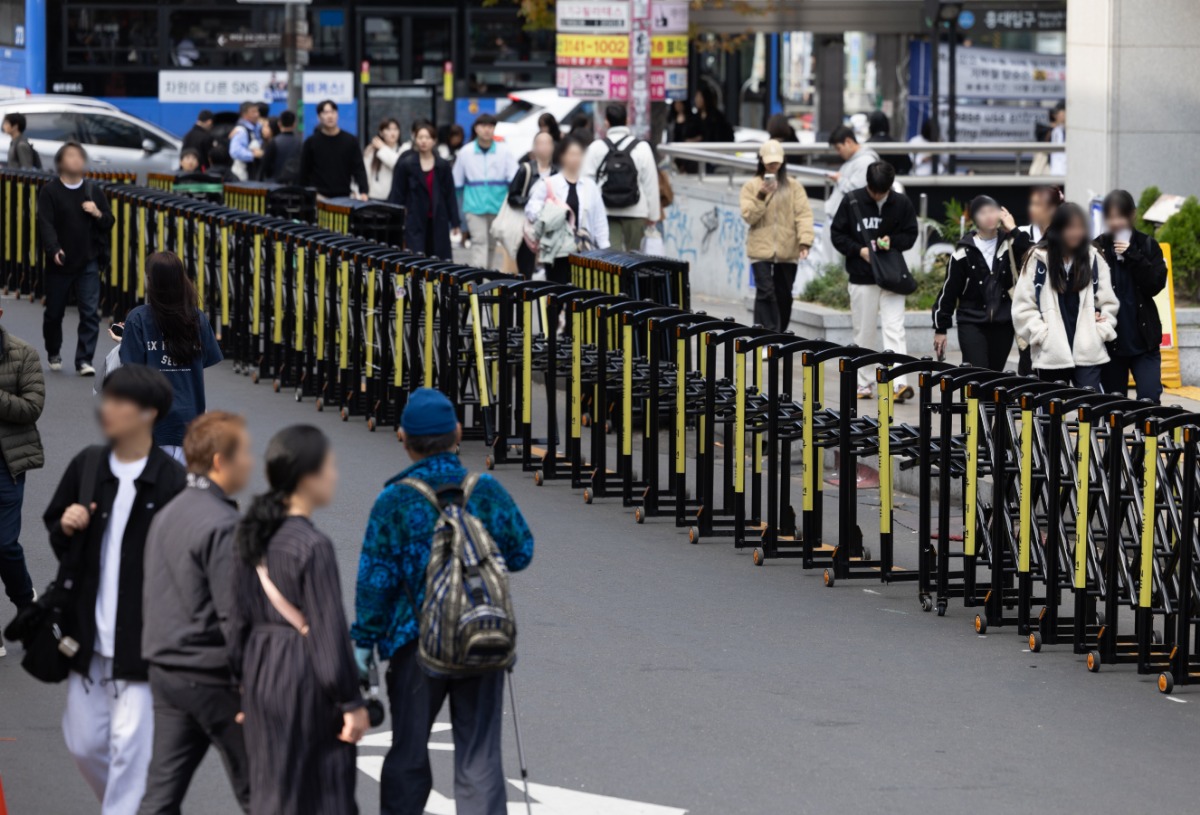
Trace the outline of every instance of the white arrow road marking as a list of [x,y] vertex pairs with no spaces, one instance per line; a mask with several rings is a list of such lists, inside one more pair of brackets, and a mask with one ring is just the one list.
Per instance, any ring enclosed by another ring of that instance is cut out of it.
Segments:
[[[532,808],[534,815],[686,815],[687,810],[650,804],[541,784],[529,783],[530,795],[534,802]],[[427,815],[456,815],[455,802],[435,790],[430,794],[425,811]],[[384,755],[360,755],[357,759],[357,768],[377,782],[381,779]],[[358,745],[362,747],[386,748],[391,746],[392,739],[390,730],[365,735]],[[508,802],[507,815],[527,815],[526,804],[522,801]],[[453,744],[429,742],[429,749],[453,751]],[[452,728],[449,723],[435,723],[433,732],[446,732]],[[523,783],[518,779],[507,780],[518,789],[523,789]]]

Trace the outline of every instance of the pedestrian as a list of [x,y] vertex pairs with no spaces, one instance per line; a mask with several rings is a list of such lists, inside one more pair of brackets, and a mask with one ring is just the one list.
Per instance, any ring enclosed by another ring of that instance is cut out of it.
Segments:
[[284,110],[278,118],[278,133],[266,144],[262,161],[262,179],[286,185],[297,185],[300,179],[300,161],[303,138],[296,132],[296,114],[289,110]]
[[61,349],[63,340],[62,323],[69,295],[74,291],[79,311],[79,329],[74,363],[79,376],[93,376],[95,372],[92,363],[99,331],[100,269],[107,264],[110,253],[109,243],[114,219],[106,197],[86,175],[88,155],[80,144],[72,141],[63,145],[56,153],[55,166],[59,177],[44,185],[38,195],[37,220],[41,243],[46,255],[44,286],[46,307],[43,318],[43,334],[50,369],[58,372],[62,367]]
[[[1065,130],[1067,118],[1066,104],[1065,100],[1059,100],[1051,111],[1050,118],[1051,128],[1049,140],[1052,144],[1066,145],[1066,134]],[[1063,176],[1067,175],[1067,154],[1065,150],[1049,153],[1049,171],[1051,175]]]
[[1010,292],[1014,284],[1011,234],[1001,226],[1001,207],[991,196],[979,195],[969,203],[968,211],[975,228],[966,233],[958,242],[948,264],[945,281],[933,308],[934,350],[938,359],[944,358],[947,344],[947,333],[957,315],[959,343],[964,364],[1003,372],[1014,341]]
[[460,150],[453,167],[454,186],[461,196],[466,229],[472,242],[467,264],[482,269],[495,269],[494,255],[497,243],[490,235],[491,225],[506,200],[508,186],[516,172],[517,164],[514,156],[505,146],[494,139],[497,118],[489,113],[476,118],[473,125],[474,139]]
[[142,653],[149,664],[149,681],[154,701],[154,743],[140,815],[178,815],[194,773],[212,745],[220,756],[238,804],[244,812],[249,808],[248,760],[241,724],[236,720],[241,709],[241,694],[229,668],[227,644],[231,638],[236,554],[235,532],[240,515],[233,496],[246,487],[255,464],[244,419],[232,413],[216,412],[201,415],[190,424],[184,442],[188,486],[158,512],[147,534],[144,567]]
[[799,261],[806,259],[814,240],[813,215],[804,186],[788,177],[783,148],[779,141],[772,139],[761,145],[756,174],[742,186],[740,197],[741,214],[748,227],[746,242],[755,288],[754,322],[774,332],[786,331],[790,322],[793,299],[792,292]]
[[255,497],[237,529],[238,562],[235,567],[234,622],[230,638],[230,658],[235,678],[241,682],[245,740],[249,758],[251,812],[317,815],[357,812],[354,795],[356,776],[356,745],[369,725],[347,628],[333,542],[312,523],[312,512],[333,502],[338,475],[328,438],[313,426],[290,426],[278,432],[269,443],[265,457],[268,492]]
[[153,425],[171,408],[171,387],[162,374],[144,366],[126,365],[109,374],[103,383],[98,417],[105,445],[87,448],[71,460],[43,516],[55,556],[74,565],[73,607],[64,628],[78,645],[67,682],[66,706],[62,724],[66,746],[82,775],[100,802],[102,815],[134,815],[143,796],[153,745],[153,701],[148,679],[148,665],[142,655],[144,549],[147,535],[155,514],[186,487],[184,469],[153,444]]
[[[368,178],[368,197],[374,200],[388,201],[392,190],[394,169],[401,155],[400,140],[400,123],[395,118],[386,118],[380,123],[375,136],[364,151],[363,158]],[[414,124],[414,142],[416,132]]]
[[[905,332],[905,296],[876,285],[871,259],[872,252],[905,252],[915,244],[918,233],[916,212],[906,195],[892,191],[895,175],[892,165],[876,160],[866,168],[866,186],[851,192],[843,198],[831,225],[831,239],[834,247],[846,257],[855,345],[878,350],[878,323],[882,324],[883,350],[907,354]],[[873,373],[867,367],[859,369],[857,397],[861,399],[871,398]],[[914,396],[906,375],[896,379],[894,399],[901,403]],[[869,241],[863,234],[868,231],[876,236]]]
[[[423,387],[413,393],[401,416],[401,432],[405,450],[413,464],[388,481],[376,500],[366,529],[358,573],[355,605],[357,617],[351,630],[359,672],[368,670],[373,651],[389,663],[386,677],[392,725],[392,745],[383,763],[380,791],[382,815],[421,815],[433,785],[427,742],[434,721],[448,696],[452,710],[455,768],[455,804],[459,815],[503,815],[506,811],[506,786],[501,751],[504,674],[498,671],[462,678],[433,677],[417,664],[419,613],[425,599],[425,576],[439,514],[424,496],[402,480],[415,479],[438,491],[462,485],[468,474],[456,453],[462,435],[455,407],[441,391]],[[478,518],[493,538],[510,573],[526,569],[533,557],[533,537],[522,513],[506,490],[489,474],[481,474],[464,500],[465,510]]]
[[4,115],[0,128],[10,139],[7,156],[7,167],[13,169],[24,169],[41,168],[40,160],[33,146],[25,134],[27,122],[26,117],[18,112],[11,112]]
[[[44,454],[37,424],[45,403],[45,383],[38,354],[32,346],[13,335],[0,324],[0,577],[8,597],[19,611],[32,603],[36,595],[27,567],[20,540],[26,472],[44,466]],[[6,653],[0,640],[0,657]]]
[[438,154],[454,165],[457,155],[465,141],[465,132],[460,124],[444,125],[439,131]]
[[209,163],[206,169],[207,174],[215,176],[226,182],[238,181],[232,170],[233,161],[229,154],[228,146],[224,143],[218,143],[213,145],[209,153]]
[[[1026,226],[1017,227],[1015,220],[1005,207],[1001,209],[1001,221],[1004,228],[1009,231],[1013,241],[1009,259],[1013,265],[1015,281],[1025,267],[1024,263],[1029,253],[1044,234],[1057,209],[1065,201],[1060,187],[1046,185],[1035,187],[1031,190],[1027,209],[1029,222]],[[1016,340],[1019,352],[1018,375],[1029,376],[1033,373],[1031,353],[1028,346],[1019,335]]]
[[842,201],[850,192],[864,188],[867,184],[867,170],[870,165],[881,160],[879,156],[870,146],[860,144],[852,128],[846,125],[840,125],[829,135],[829,145],[837,154],[842,163],[838,171],[831,175],[834,185],[826,204],[826,213],[838,213]]
[[397,164],[389,200],[405,207],[405,244],[407,249],[447,260],[452,258],[452,237],[460,237],[460,220],[451,165],[436,153],[436,128],[427,121],[421,121],[414,135],[414,149],[401,156]]
[[694,95],[694,122],[701,142],[716,143],[726,143],[735,141],[733,128],[725,114],[720,108],[715,90],[707,83],[702,82]]
[[190,174],[199,172],[201,163],[199,153],[193,148],[183,148],[180,153],[180,158],[178,172],[182,174]]
[[591,115],[587,113],[579,112],[571,119],[570,135],[574,138],[586,149],[595,139],[594,127]]
[[538,262],[547,267],[547,278],[553,282],[566,283],[570,281],[569,254],[593,248],[609,249],[608,221],[599,186],[581,173],[585,147],[570,135],[559,144],[559,172],[533,185],[525,211],[533,234],[538,241]]
[[557,146],[557,142],[548,131],[541,131],[534,137],[533,148],[527,159],[520,164],[508,190],[507,205],[519,212],[521,231],[514,235],[511,244],[505,243],[505,250],[515,255],[515,262],[519,275],[529,280],[537,268],[537,255],[525,239],[525,209],[534,185],[559,171],[554,161]]
[[[925,152],[914,152],[908,155],[912,163],[912,174],[918,176],[944,175],[946,171],[948,156]],[[907,141],[915,147],[938,142],[939,138],[937,121],[930,117],[922,123],[919,133]]]
[[1105,196],[1102,209],[1107,231],[1094,241],[1109,267],[1113,288],[1119,303],[1115,343],[1109,346],[1110,361],[1102,369],[1102,385],[1106,393],[1127,394],[1130,374],[1135,381],[1137,398],[1159,403],[1162,391],[1161,369],[1162,323],[1154,297],[1166,287],[1167,269],[1161,248],[1154,237],[1134,228],[1136,205],[1129,191],[1117,189]]
[[319,195],[325,198],[353,197],[366,201],[369,182],[357,140],[354,134],[342,130],[339,125],[339,111],[336,103],[328,99],[320,102],[317,107],[320,124],[317,130],[304,141],[301,151],[300,182],[302,186],[315,187]]
[[[869,142],[874,144],[893,143],[897,141],[892,137],[889,118],[883,111],[875,110],[868,114]],[[898,175],[905,175],[910,174],[913,168],[913,162],[909,155],[902,153],[881,154],[881,160],[892,165]]]
[[556,144],[561,141],[562,135],[559,123],[553,114],[549,112],[543,112],[538,119],[538,133],[548,133]]
[[120,353],[121,363],[145,365],[163,373],[172,387],[173,399],[170,411],[154,426],[155,443],[178,461],[184,462],[183,445],[187,424],[205,411],[204,369],[218,364],[223,358],[207,316],[199,309],[197,292],[178,256],[169,252],[155,252],[146,259],[146,303],[131,310],[125,320]]
[[206,109],[200,111],[193,126],[185,135],[182,142],[182,148],[195,150],[198,155],[201,168],[207,168],[209,164],[209,153],[213,145],[212,129],[214,121],[213,113]]
[[239,120],[229,135],[228,143],[229,154],[233,161],[232,171],[237,180],[246,181],[256,176],[263,153],[263,140],[259,106],[254,102],[247,101],[242,103],[239,109]]
[[608,129],[605,138],[594,141],[587,147],[582,173],[599,184],[607,214],[611,247],[618,251],[640,251],[645,231],[661,219],[658,170],[653,148],[649,142],[637,138],[627,124],[627,106],[622,103],[610,103],[604,111]]
[[1101,254],[1088,240],[1088,220],[1082,209],[1074,204],[1068,203],[1058,208],[1044,236],[1026,260],[1025,269],[1018,279],[1013,298],[1013,321],[1017,335],[1023,337],[1031,348],[1033,368],[1042,380],[1056,382],[1068,382],[1077,387],[1101,388],[1101,367],[1110,360],[1105,345],[1116,339],[1119,304],[1111,284],[1109,267]]
[[[676,100],[671,103],[669,114],[669,141],[678,144],[700,140],[699,124],[690,106],[686,100]],[[698,171],[698,163],[694,161],[676,158],[674,162],[676,168],[679,173],[690,174]]]

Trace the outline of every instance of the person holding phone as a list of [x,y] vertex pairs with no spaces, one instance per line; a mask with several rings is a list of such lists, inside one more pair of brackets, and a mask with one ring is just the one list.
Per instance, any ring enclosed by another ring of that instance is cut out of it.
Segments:
[[1167,267],[1159,244],[1153,237],[1135,229],[1133,225],[1136,211],[1133,197],[1129,192],[1119,189],[1111,192],[1104,199],[1102,209],[1107,231],[1094,241],[1094,246],[1104,257],[1111,271],[1113,287],[1120,305],[1117,322],[1116,341],[1109,346],[1110,360],[1101,371],[1101,385],[1106,393],[1127,394],[1130,373],[1135,381],[1137,398],[1159,403],[1162,394],[1161,365],[1162,324],[1154,297],[1166,287]]
[[748,226],[747,249],[755,284],[754,322],[772,331],[785,331],[789,325],[793,300],[792,293],[799,261],[806,259],[814,240],[813,215],[805,190],[800,183],[790,180],[786,172],[785,156],[781,142],[771,138],[760,147],[756,174],[743,185],[740,195],[741,214]]

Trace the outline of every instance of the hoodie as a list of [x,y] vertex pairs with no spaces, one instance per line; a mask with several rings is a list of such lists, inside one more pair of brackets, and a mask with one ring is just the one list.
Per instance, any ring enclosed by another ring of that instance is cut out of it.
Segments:
[[1008,292],[1013,287],[1013,265],[1009,256],[1013,249],[1013,234],[1002,231],[997,235],[996,250],[990,265],[975,241],[977,233],[973,230],[959,240],[951,257],[943,286],[933,308],[933,322],[936,333],[944,333],[953,325],[955,313],[960,324],[1003,324],[1011,322],[1011,300]]
[[838,171],[839,177],[826,203],[826,213],[836,213],[844,197],[854,190],[866,187],[866,176],[867,168],[873,163],[881,160],[878,154],[868,145],[863,144],[854,156],[842,164]]
[[[1039,299],[1036,295],[1035,282],[1038,266],[1045,268],[1047,261],[1046,249],[1038,247],[1031,252],[1014,290],[1012,306],[1013,323],[1017,335],[1031,347],[1033,368],[1040,370],[1060,370],[1083,366],[1102,365],[1110,360],[1105,345],[1115,339],[1119,306],[1111,283],[1109,267],[1096,248],[1090,248],[1090,256],[1097,272],[1098,284],[1094,287],[1090,282],[1079,294],[1080,299],[1073,344],[1068,341],[1059,306],[1059,299],[1050,282],[1048,273]],[[1098,311],[1104,315],[1105,322],[1097,322],[1095,316]]]
[[[890,251],[902,253],[914,246],[918,235],[918,227],[915,210],[906,195],[891,192],[880,206],[872,197],[864,186],[852,192],[842,200],[830,226],[831,240],[836,250],[846,256],[846,267],[850,283],[858,285],[875,285],[875,279],[870,262],[862,259],[859,251],[868,244],[863,231],[869,231],[876,236],[890,238]],[[856,201],[864,223],[856,223],[851,200]]]

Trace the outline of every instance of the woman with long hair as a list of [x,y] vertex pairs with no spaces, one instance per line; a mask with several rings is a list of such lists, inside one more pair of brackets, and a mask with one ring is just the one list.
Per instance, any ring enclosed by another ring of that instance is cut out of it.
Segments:
[[814,240],[813,215],[804,187],[787,176],[783,147],[778,140],[770,139],[760,147],[756,174],[742,186],[740,197],[740,210],[748,228],[746,245],[755,284],[754,321],[772,331],[785,331],[790,323],[793,300],[792,293],[799,262],[807,257]]
[[380,122],[376,135],[364,150],[364,160],[368,177],[368,197],[373,200],[388,201],[392,189],[394,169],[402,154],[400,141],[401,131],[399,122],[393,118],[387,118]]
[[534,185],[525,208],[526,218],[533,224],[532,231],[539,240],[538,261],[547,267],[547,279],[553,282],[567,283],[570,279],[569,254],[584,249],[609,247],[609,230],[606,210],[599,187],[594,180],[581,174],[585,148],[572,134],[560,143],[556,161],[560,172],[539,180]]
[[561,141],[562,136],[559,123],[552,113],[546,112],[539,116],[538,121],[538,129],[539,133],[548,133],[552,138],[555,144]]
[[451,259],[451,234],[459,234],[460,220],[450,163],[436,153],[437,131],[429,121],[420,121],[414,127],[413,143],[414,149],[403,155],[397,166],[389,200],[406,208],[405,231],[406,249],[447,260]]
[[245,741],[249,758],[251,812],[296,815],[355,812],[356,744],[369,726],[345,618],[333,541],[313,525],[312,512],[333,502],[338,475],[328,438],[312,425],[286,427],[272,438],[264,455],[269,491],[255,497],[238,527],[233,624],[229,645],[232,668],[242,687]]
[[[524,210],[535,183],[556,173],[558,169],[554,162],[558,142],[549,131],[544,130],[535,135],[532,149],[529,155],[519,166],[516,174],[510,184],[506,205],[517,209],[524,219]],[[515,260],[518,272],[524,279],[530,279],[536,269],[536,254],[527,244],[522,233],[518,238],[515,245]]]
[[141,364],[161,371],[172,385],[174,396],[170,411],[155,424],[155,443],[180,461],[184,462],[182,446],[187,424],[206,410],[204,379],[204,369],[218,364],[224,359],[208,319],[200,309],[197,292],[179,257],[171,252],[155,252],[146,259],[146,303],[131,310],[125,320],[119,354],[122,364]]
[[1102,208],[1106,230],[1094,243],[1109,265],[1115,293],[1120,303],[1116,342],[1110,350],[1111,359],[1102,372],[1102,384],[1105,392],[1126,395],[1131,373],[1135,381],[1137,398],[1158,402],[1162,394],[1161,365],[1162,323],[1154,297],[1165,288],[1167,277],[1166,263],[1157,239],[1135,228],[1136,205],[1129,191],[1118,189],[1111,192],[1104,198]]
[[[1016,278],[1030,252],[1042,238],[1059,206],[1065,202],[1062,190],[1058,186],[1043,185],[1031,188],[1027,210],[1029,222],[1026,226],[1018,227],[1014,218],[1006,208],[1001,208],[1001,225],[1011,238],[1011,245],[1009,256]],[[1018,373],[1024,376],[1030,375],[1033,369],[1031,355],[1028,345],[1018,335],[1017,344],[1019,352]]]
[[1119,304],[1111,284],[1108,264],[1088,239],[1088,220],[1080,206],[1069,203],[1058,208],[1041,240],[1029,255],[1015,288],[1012,309],[1015,332],[1030,346],[1033,367],[1044,381],[1067,381],[1078,387],[1101,388],[1101,369],[1110,359],[1105,345],[1115,339]]

